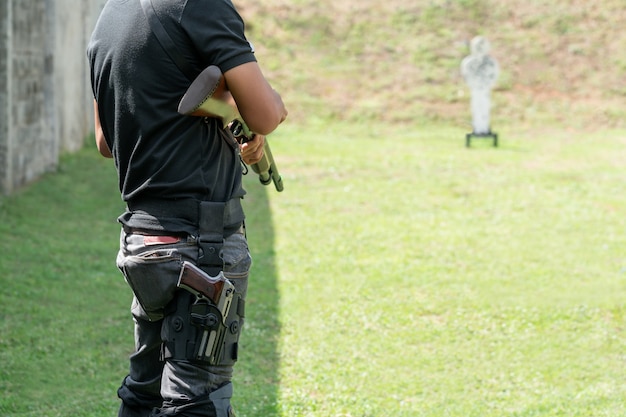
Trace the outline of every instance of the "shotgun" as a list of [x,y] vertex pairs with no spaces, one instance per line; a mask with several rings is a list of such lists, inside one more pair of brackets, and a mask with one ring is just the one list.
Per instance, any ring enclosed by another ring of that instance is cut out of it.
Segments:
[[[220,69],[216,66],[209,66],[199,74],[187,90],[179,104],[178,110],[179,114],[203,117],[209,117],[221,119],[223,128],[229,128],[234,137],[242,144],[253,138],[255,134],[250,130],[239,113],[235,105],[229,103],[226,83]],[[282,179],[278,172],[269,144],[266,138],[263,150],[263,156],[260,161],[251,166],[254,172],[258,174],[260,182],[266,186],[272,181],[277,191],[283,191]]]

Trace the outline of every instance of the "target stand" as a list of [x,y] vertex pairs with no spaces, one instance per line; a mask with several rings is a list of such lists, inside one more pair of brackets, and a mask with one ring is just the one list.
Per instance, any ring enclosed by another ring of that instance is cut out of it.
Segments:
[[493,139],[493,145],[494,147],[498,147],[498,134],[494,132],[489,131],[488,133],[470,133],[466,134],[466,147],[470,147],[471,145],[471,139],[474,138],[488,139],[491,138]]

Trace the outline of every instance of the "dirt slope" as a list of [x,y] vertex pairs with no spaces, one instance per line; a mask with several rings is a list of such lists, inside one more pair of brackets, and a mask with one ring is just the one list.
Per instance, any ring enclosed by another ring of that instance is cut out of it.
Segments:
[[291,110],[291,121],[314,118],[357,121],[375,117],[385,122],[447,121],[467,126],[469,92],[459,73],[460,61],[469,54],[468,44],[473,36],[484,35],[492,44],[491,56],[498,61],[501,71],[493,97],[493,120],[501,123],[531,127],[566,125],[576,130],[626,126],[626,9],[620,0],[587,1],[583,0],[351,0],[265,0],[257,3],[237,0],[236,4],[246,19],[249,36],[257,48],[257,54],[273,83],[283,92]]

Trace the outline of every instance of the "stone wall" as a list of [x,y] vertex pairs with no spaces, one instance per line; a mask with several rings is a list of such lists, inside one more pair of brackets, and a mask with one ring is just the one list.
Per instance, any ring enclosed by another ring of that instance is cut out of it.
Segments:
[[74,151],[80,148],[93,126],[92,101],[88,78],[88,67],[85,52],[87,41],[104,1],[76,0],[0,0],[0,190],[5,194],[11,193],[45,173],[56,169],[60,153]]

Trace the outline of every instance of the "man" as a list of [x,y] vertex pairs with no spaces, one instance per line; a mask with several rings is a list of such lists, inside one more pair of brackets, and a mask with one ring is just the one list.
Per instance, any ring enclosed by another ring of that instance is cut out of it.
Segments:
[[[166,52],[152,30],[139,0],[109,0],[100,15],[87,50],[91,68],[97,147],[103,156],[113,158],[118,173],[120,193],[128,208],[119,218],[122,228],[117,264],[134,293],[131,310],[135,326],[135,351],[130,358],[130,370],[117,393],[122,400],[119,417],[193,416],[234,417],[230,401],[232,394],[232,368],[237,358],[237,345],[245,312],[244,305],[251,262],[246,240],[240,201],[244,193],[241,182],[241,160],[251,165],[262,158],[264,138],[286,118],[287,112],[281,98],[266,81],[244,34],[244,23],[230,0],[152,0],[154,11],[181,54],[198,75],[208,65],[219,66],[239,111],[249,128],[257,134],[252,141],[239,146],[217,120],[177,114],[178,103],[191,82]],[[197,265],[213,278],[221,273],[234,285],[235,292],[228,313],[217,324],[205,313],[216,306],[184,289],[177,288],[178,278],[184,261]]]

